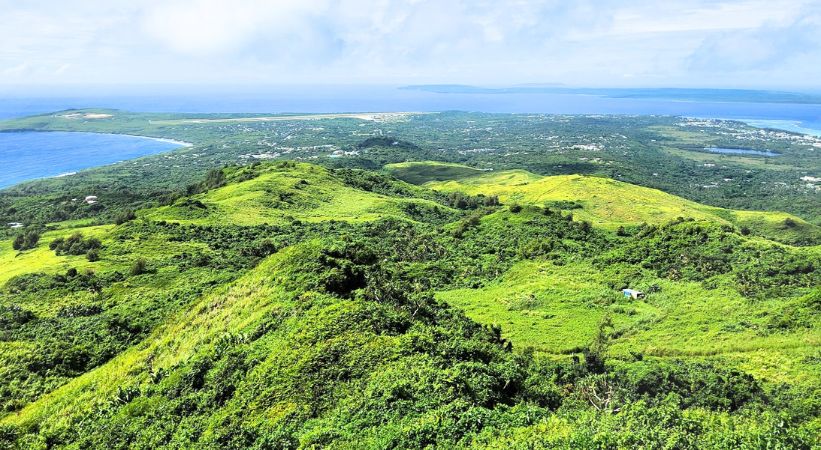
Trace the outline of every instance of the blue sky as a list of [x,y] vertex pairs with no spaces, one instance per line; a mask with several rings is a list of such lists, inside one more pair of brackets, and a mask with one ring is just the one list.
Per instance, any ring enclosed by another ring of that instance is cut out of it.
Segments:
[[160,84],[245,85],[288,84],[374,84],[457,83],[487,85],[554,83],[572,86],[695,86],[753,88],[821,89],[821,0],[654,1],[480,0],[264,0],[106,0],[0,0],[0,86],[31,85]]

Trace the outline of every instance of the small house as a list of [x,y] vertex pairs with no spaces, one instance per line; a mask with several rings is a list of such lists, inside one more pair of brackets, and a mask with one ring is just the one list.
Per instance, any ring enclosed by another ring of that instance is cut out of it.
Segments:
[[90,196],[86,196],[84,202],[88,204],[93,204],[97,202],[98,201],[98,197],[93,195],[88,195]]
[[637,290],[631,289],[623,289],[622,291],[625,297],[630,298],[637,299],[641,299],[645,297],[645,293],[642,292]]
[[8,225],[9,227],[14,229],[21,228],[24,226],[22,223],[16,222],[10,222],[12,223],[8,223]]

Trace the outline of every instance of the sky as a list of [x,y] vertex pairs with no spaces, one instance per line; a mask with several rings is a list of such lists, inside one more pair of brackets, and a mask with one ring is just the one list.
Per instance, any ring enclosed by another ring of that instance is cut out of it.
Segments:
[[471,0],[103,0],[0,0],[0,86],[147,85],[205,85],[382,84],[390,85],[447,83],[500,86],[534,83],[592,87],[710,87],[821,90],[821,0],[595,0]]

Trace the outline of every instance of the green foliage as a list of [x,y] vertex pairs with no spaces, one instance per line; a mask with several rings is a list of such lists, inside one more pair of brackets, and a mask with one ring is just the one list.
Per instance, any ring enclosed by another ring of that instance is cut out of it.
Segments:
[[577,201],[563,200],[555,201],[546,202],[545,205],[546,208],[552,208],[564,210],[583,209],[583,204]]
[[783,290],[816,286],[821,282],[817,268],[821,262],[817,252],[790,252],[779,246],[754,244],[743,241],[741,237],[724,226],[682,219],[662,226],[648,225],[639,230],[633,239],[602,255],[601,264],[613,264],[619,262],[634,264],[655,271],[658,275],[672,279],[704,281],[720,275],[733,273],[737,290],[747,296],[761,296]]
[[604,315],[600,322],[595,336],[592,342],[584,353],[585,364],[588,371],[595,374],[599,374],[605,372],[605,365],[606,357],[610,341],[614,328],[611,315]]
[[224,185],[226,181],[225,175],[223,169],[211,169],[206,174],[204,180],[198,183],[187,186],[186,191],[186,195],[192,195],[206,192],[211,189],[215,189]]
[[99,249],[97,248],[92,248],[87,251],[86,256],[89,262],[94,262],[99,260],[100,258]]
[[133,276],[141,275],[148,272],[148,262],[143,258],[139,258],[135,260],[129,271],[129,273]]
[[14,238],[12,246],[14,250],[22,251],[30,249],[35,248],[40,239],[40,235],[36,230],[31,230],[26,232],[18,234]]
[[[349,169],[332,170],[288,162],[226,168],[208,177],[197,194],[175,198],[168,206],[140,211],[140,219],[104,227],[62,231],[53,242],[59,262],[9,279],[0,293],[0,374],[5,382],[0,389],[0,447],[23,448],[562,448],[811,448],[817,435],[819,400],[811,342],[818,325],[819,254],[815,248],[795,248],[739,235],[730,224],[683,219],[611,232],[562,212],[561,204],[543,208],[522,201],[501,209],[492,197],[436,192],[379,174]],[[625,299],[618,290],[629,285],[647,292],[645,299]],[[372,213],[364,220],[338,220],[340,210]],[[246,222],[222,220],[225,210],[256,217]],[[747,340],[752,349],[724,349],[732,343]],[[361,150],[384,149],[385,141],[373,141]],[[771,367],[788,372],[773,380]],[[97,260],[91,267],[74,253]]]
[[57,238],[49,244],[49,248],[54,251],[58,255],[79,255],[86,254],[91,251],[100,249],[102,245],[101,241],[95,237],[84,238],[81,232],[77,232],[66,238]]
[[129,221],[136,219],[136,213],[132,210],[128,209],[120,213],[115,217],[114,222],[116,225],[120,225]]

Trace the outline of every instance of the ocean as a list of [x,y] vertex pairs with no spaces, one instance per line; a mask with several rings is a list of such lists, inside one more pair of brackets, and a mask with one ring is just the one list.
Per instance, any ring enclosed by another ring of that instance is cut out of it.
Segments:
[[104,165],[170,150],[182,146],[178,143],[132,136],[90,133],[68,132],[14,132],[0,134],[0,174],[0,188],[7,187],[28,180],[47,177],[65,176],[86,168]]
[[[246,89],[229,90],[181,89],[158,92],[140,92],[124,96],[114,91],[98,93],[37,95],[18,93],[3,96],[0,100],[0,119],[18,117],[72,108],[111,108],[142,112],[201,113],[287,113],[421,111],[445,111],[452,110],[507,113],[671,115],[705,118],[725,118],[745,121],[754,126],[777,128],[821,136],[821,104],[718,102],[636,98],[616,98],[596,95],[541,93],[441,93],[403,89],[393,86],[332,86],[310,87],[288,86],[252,92]],[[5,169],[0,174],[0,188],[29,179],[48,177],[164,151],[176,148],[173,144],[131,137],[66,133],[0,133],[0,163]]]

